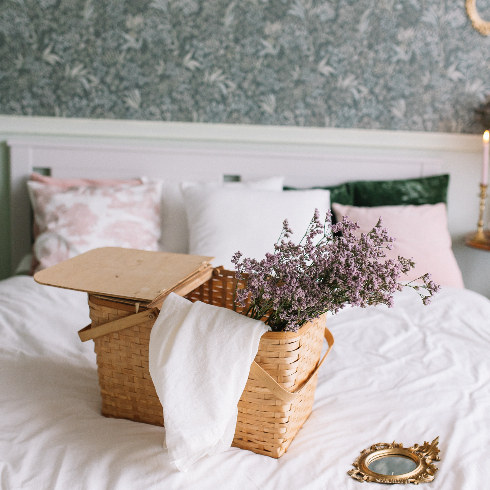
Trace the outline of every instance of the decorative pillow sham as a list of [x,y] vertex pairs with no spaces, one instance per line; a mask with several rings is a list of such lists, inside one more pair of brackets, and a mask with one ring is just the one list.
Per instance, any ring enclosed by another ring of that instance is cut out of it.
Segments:
[[39,182],[44,184],[57,186],[66,188],[69,187],[92,186],[105,187],[112,187],[122,185],[140,185],[143,181],[140,179],[131,179],[127,180],[111,179],[84,179],[80,178],[72,179],[64,179],[47,176],[34,172],[30,176],[29,180]]
[[416,264],[415,268],[405,276],[407,281],[413,280],[428,272],[432,274],[433,281],[441,285],[462,288],[464,287],[462,275],[451,248],[451,239],[447,226],[446,204],[442,203],[431,205],[386,206],[376,207],[362,207],[346,206],[333,203],[333,207],[337,220],[341,220],[343,216],[348,216],[351,221],[357,222],[360,226],[359,234],[369,232],[376,224],[380,216],[383,221],[383,225],[392,237],[396,238],[392,250],[386,250],[387,258],[395,259],[399,255],[413,259]]
[[[325,189],[330,191],[330,200],[340,204],[367,207],[379,206],[436,204],[442,202],[447,203],[447,196],[449,181],[449,174],[410,179],[375,181],[357,181],[344,183],[336,186],[314,187],[312,189]],[[298,190],[293,187],[284,187],[284,190]]]
[[[80,178],[68,179],[56,178],[49,176],[43,175],[37,172],[33,172],[29,177],[29,181],[39,182],[40,183],[64,188],[89,186],[106,187],[112,187],[125,184],[128,185],[138,185],[142,184],[142,179],[136,179],[123,180],[113,179],[84,179]],[[33,228],[33,239],[35,240],[39,234],[39,230],[34,219]],[[37,260],[36,265],[37,267]]]
[[[177,253],[189,253],[189,236],[186,211],[183,197],[181,189],[181,182],[164,181],[162,193],[162,213],[161,217],[162,225],[162,232],[160,246],[162,251]],[[271,178],[255,181],[214,183],[214,186],[240,189],[245,188],[258,189],[276,192],[281,191],[283,187],[284,177],[271,177]],[[187,185],[205,185],[207,184],[187,183]]]
[[272,192],[252,189],[209,186],[182,185],[189,227],[190,253],[215,257],[214,264],[233,270],[232,257],[239,250],[244,256],[262,259],[267,252],[273,252],[273,247],[280,235],[283,221],[287,218],[294,233],[293,239],[300,240],[304,234],[317,207],[323,217],[330,206],[328,190],[316,190],[280,192]]
[[[361,181],[353,182],[348,184],[352,191],[353,197],[353,205],[365,207],[382,206],[435,204],[440,203],[447,203],[447,196],[449,181],[449,174],[410,179],[398,180],[376,181]],[[332,202],[339,202],[342,204],[351,204],[343,202],[332,200]]]
[[34,212],[34,219],[39,232],[34,244],[34,255],[39,263],[35,270],[40,270],[94,248],[109,246],[116,246],[154,251],[158,250],[158,241],[160,237],[160,218],[161,182],[153,181],[145,181],[135,185],[128,183],[105,186],[91,185],[66,186],[43,183],[38,180],[30,180],[27,185]]

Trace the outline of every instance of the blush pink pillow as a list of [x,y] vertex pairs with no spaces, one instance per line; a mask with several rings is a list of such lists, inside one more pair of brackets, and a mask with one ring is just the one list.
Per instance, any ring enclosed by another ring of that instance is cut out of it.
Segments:
[[95,185],[85,182],[69,182],[83,185],[55,185],[51,182],[45,183],[37,179],[28,181],[28,189],[34,212],[34,219],[38,233],[34,245],[34,256],[38,263],[35,270],[40,270],[94,248],[112,246],[157,251],[160,234],[160,218],[161,182],[152,181],[135,183],[119,183],[112,181],[110,185]]
[[[29,177],[29,181],[39,182],[43,184],[65,188],[74,187],[92,186],[103,187],[112,187],[124,184],[131,185],[140,185],[143,181],[140,179],[120,180],[116,179],[82,179],[84,178],[68,179],[56,178],[40,174],[34,171]],[[35,220],[34,219],[33,228],[33,237],[35,241],[39,234],[39,230]],[[31,267],[31,273],[38,266],[37,260],[33,256],[33,262],[34,266]]]
[[442,203],[431,205],[419,205],[368,207],[358,207],[342,205],[333,202],[333,208],[336,218],[340,221],[343,216],[348,216],[351,221],[356,222],[360,225],[359,233],[367,233],[374,227],[381,216],[383,223],[383,227],[387,229],[390,236],[396,238],[392,250],[386,250],[387,257],[394,259],[399,255],[413,259],[417,266],[400,279],[410,281],[428,272],[432,273],[432,279],[442,286],[448,286],[460,288],[464,287],[462,275],[451,248],[451,239],[447,226],[447,218],[446,205]]
[[71,187],[89,186],[110,187],[118,186],[123,184],[128,185],[140,185],[143,181],[140,179],[118,180],[119,179],[84,179],[80,178],[74,179],[64,179],[45,176],[34,171],[29,178],[30,181],[34,181],[49,185],[57,186],[66,188]]

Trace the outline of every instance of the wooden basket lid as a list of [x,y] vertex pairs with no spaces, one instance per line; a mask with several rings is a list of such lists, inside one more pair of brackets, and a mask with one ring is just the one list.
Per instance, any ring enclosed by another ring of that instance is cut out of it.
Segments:
[[153,300],[167,291],[174,290],[179,285],[191,279],[197,274],[210,266],[211,257],[193,255],[146,251],[113,247],[106,247],[92,250],[38,272],[34,276],[34,280],[40,284],[69,289],[107,296],[124,298],[145,302]]

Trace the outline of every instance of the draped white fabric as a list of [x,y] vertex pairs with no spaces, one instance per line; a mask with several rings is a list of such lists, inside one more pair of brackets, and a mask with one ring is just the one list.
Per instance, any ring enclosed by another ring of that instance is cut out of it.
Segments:
[[165,300],[151,333],[149,347],[149,371],[165,415],[165,444],[170,462],[181,471],[187,471],[195,461],[206,455],[212,455],[228,450],[234,437],[238,411],[237,405],[246,383],[251,365],[257,353],[261,336],[269,329],[264,323],[241,315],[231,310],[199,302],[192,303],[172,292]]
[[[159,490],[164,489],[314,490],[335,489],[357,490],[362,485],[346,475],[359,452],[374,443],[398,441],[407,446],[440,437],[441,461],[436,465],[440,468],[430,490],[470,490],[486,488],[490,479],[487,449],[490,444],[490,301],[470,291],[445,288],[428,307],[423,307],[414,291],[397,294],[394,308],[348,309],[326,321],[335,338],[335,345],[329,358],[321,368],[313,412],[283,457],[277,460],[235,448],[197,461],[186,474],[171,467],[161,444],[164,428],[129,421],[104,418],[100,413],[101,404],[92,342],[81,344],[76,331],[89,323],[86,294],[40,286],[28,277],[17,277],[0,282],[0,486],[2,490],[19,489]],[[386,488],[376,484],[369,484],[369,488]]]

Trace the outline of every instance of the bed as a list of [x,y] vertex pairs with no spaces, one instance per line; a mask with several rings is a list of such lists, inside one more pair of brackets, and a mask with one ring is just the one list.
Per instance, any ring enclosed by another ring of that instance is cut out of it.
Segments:
[[[346,475],[361,450],[377,442],[402,442],[406,447],[440,438],[441,459],[435,480],[428,485],[434,489],[465,489],[484,488],[490,478],[485,449],[489,446],[488,411],[490,404],[490,364],[487,357],[490,346],[490,300],[469,289],[446,287],[425,307],[413,290],[396,294],[394,308],[346,309],[326,321],[335,338],[335,347],[320,371],[313,411],[284,456],[277,460],[235,448],[197,462],[187,474],[170,468],[162,444],[162,427],[102,417],[93,345],[79,342],[77,331],[89,323],[86,293],[39,286],[30,276],[22,275],[0,281],[0,375],[1,379],[0,480],[2,489],[273,489],[376,488],[379,484],[358,482]],[[12,244],[17,262],[30,248],[29,207],[25,181],[33,168],[49,169],[55,178],[132,178],[144,175],[184,180],[220,181],[226,174],[228,180],[251,180],[283,174],[288,186],[334,185],[358,177],[372,180],[381,175],[396,178],[420,177],[441,172],[442,161],[425,157],[397,157],[395,166],[388,155],[350,158],[335,152],[303,151],[298,165],[299,153],[236,145],[232,148],[173,143],[142,148],[129,142],[33,141],[31,137],[11,140],[12,210],[13,221]]]

